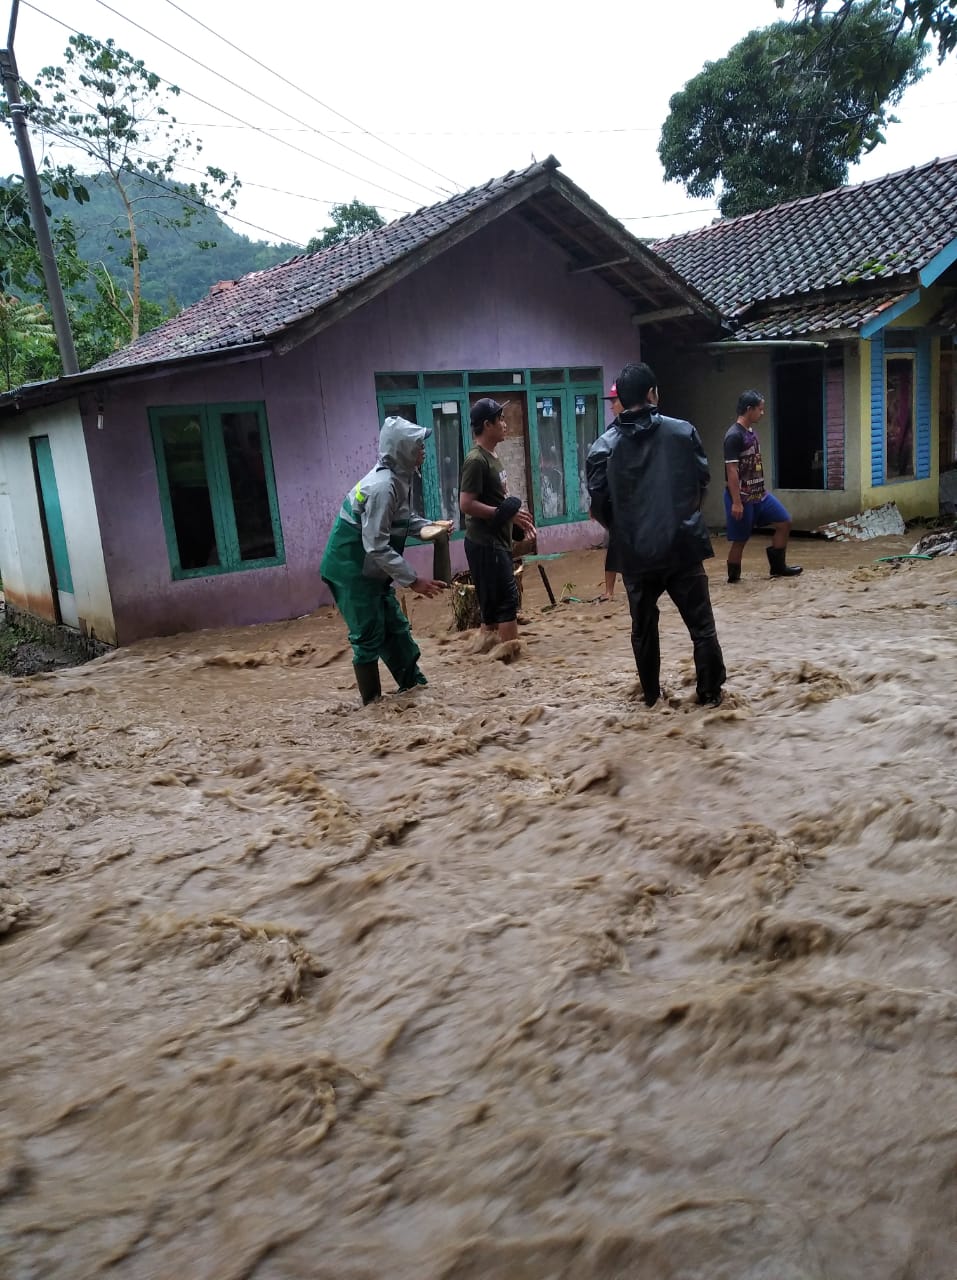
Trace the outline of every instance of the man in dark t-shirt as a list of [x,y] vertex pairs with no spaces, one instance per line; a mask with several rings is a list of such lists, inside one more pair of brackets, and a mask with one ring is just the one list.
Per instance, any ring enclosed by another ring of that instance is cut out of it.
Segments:
[[512,550],[512,522],[529,538],[536,536],[531,514],[521,509],[521,499],[508,495],[506,472],[494,449],[506,436],[505,405],[491,398],[482,398],[472,407],[470,416],[475,445],[465,458],[460,480],[459,508],[465,517],[465,553],[478,600],[483,630],[503,641],[517,639],[518,590],[515,583]]
[[726,476],[725,503],[727,536],[730,543],[727,565],[729,584],[740,581],[743,552],[754,528],[770,525],[773,530],[772,544],[767,550],[771,577],[794,577],[802,572],[801,567],[786,565],[786,549],[791,525],[789,513],[780,501],[766,490],[759,440],[754,428],[764,415],[766,403],[760,393],[750,390],[742,393],[738,401],[738,417],[724,436],[724,456]]

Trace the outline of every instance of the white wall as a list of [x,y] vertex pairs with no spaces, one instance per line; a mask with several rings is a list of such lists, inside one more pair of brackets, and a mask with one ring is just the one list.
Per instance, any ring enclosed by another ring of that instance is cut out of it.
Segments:
[[12,604],[39,617],[53,620],[55,615],[29,440],[33,436],[48,435],[61,508],[80,630],[107,643],[115,643],[115,628],[88,459],[78,403],[70,402],[31,411],[18,419],[6,418],[0,427],[0,564],[5,594]]

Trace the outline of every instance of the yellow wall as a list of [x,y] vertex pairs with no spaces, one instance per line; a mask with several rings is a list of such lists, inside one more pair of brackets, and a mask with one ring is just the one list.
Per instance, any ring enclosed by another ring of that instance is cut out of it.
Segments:
[[656,364],[663,413],[689,420],[697,427],[710,462],[712,481],[703,509],[706,521],[712,528],[725,526],[723,436],[735,419],[738,394],[747,389],[755,389],[766,397],[766,415],[758,428],[763,460],[771,491],[786,505],[796,529],[811,530],[819,525],[857,513],[860,509],[861,464],[854,437],[860,421],[860,384],[853,344],[846,344],[845,377],[845,409],[846,427],[845,484],[842,490],[792,490],[777,487],[773,481],[776,474],[775,426],[776,410],[772,364],[773,349],[755,344],[754,349],[732,348],[719,352],[711,350],[676,351],[672,357],[658,357]]

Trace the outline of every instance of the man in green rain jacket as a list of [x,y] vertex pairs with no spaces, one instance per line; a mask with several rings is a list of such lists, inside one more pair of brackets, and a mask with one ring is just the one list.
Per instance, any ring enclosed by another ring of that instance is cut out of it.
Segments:
[[441,581],[420,578],[402,554],[407,536],[416,536],[429,521],[411,510],[411,483],[424,458],[424,442],[431,430],[394,416],[386,419],[380,432],[378,464],[348,493],[334,526],[322,560],[321,574],[348,626],[357,683],[364,705],[381,697],[379,658],[384,662],[402,691],[428,682],[418,666],[420,652],[395,595],[393,582],[430,598],[446,587]]

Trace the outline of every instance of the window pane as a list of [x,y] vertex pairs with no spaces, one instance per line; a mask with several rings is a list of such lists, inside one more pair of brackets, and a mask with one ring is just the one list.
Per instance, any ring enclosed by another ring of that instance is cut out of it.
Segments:
[[418,389],[418,375],[414,373],[385,373],[375,375],[375,386],[377,391]]
[[886,363],[885,409],[886,413],[886,479],[913,475],[913,427],[914,365],[913,356],[888,356]]
[[533,384],[549,384],[562,383],[565,379],[565,369],[557,368],[559,369],[533,369],[531,372],[531,380]]
[[522,384],[524,380],[523,375],[520,371],[507,370],[491,371],[485,370],[481,371],[469,371],[470,391],[475,395],[479,386],[488,386],[494,388],[508,387]]
[[579,511],[586,514],[589,509],[589,499],[586,480],[585,462],[588,451],[601,432],[599,412],[600,400],[596,394],[575,395],[575,415]]
[[447,372],[433,373],[425,374],[423,378],[423,383],[426,388],[461,387],[464,383],[464,378],[461,373]]
[[561,413],[561,398],[557,397],[536,397],[537,434],[539,455],[538,460],[542,517],[546,519],[567,515],[562,446]]
[[574,368],[570,369],[570,377],[573,382],[602,382],[601,369],[597,367],[590,367],[586,368]]
[[159,428],[165,462],[179,562],[181,569],[193,569],[220,565],[216,540],[200,419],[194,414],[164,415]]
[[432,403],[433,427],[433,436],[437,469],[439,500],[439,513],[427,513],[435,519],[445,519],[453,521],[453,528],[464,528],[464,519],[459,510],[459,481],[463,460],[461,436],[461,409],[458,401],[436,401]]
[[253,411],[221,412],[220,420],[228,468],[241,561],[249,561],[276,557],[276,548],[267,488],[262,436],[258,414]]

